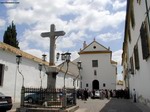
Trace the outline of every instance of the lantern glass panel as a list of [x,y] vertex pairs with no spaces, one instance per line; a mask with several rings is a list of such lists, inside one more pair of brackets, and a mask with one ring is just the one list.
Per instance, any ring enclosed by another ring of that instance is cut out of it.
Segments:
[[66,59],[66,57],[64,53],[61,54],[61,59],[62,61]]
[[71,53],[67,53],[69,52],[65,53],[66,57],[66,61],[70,61],[71,57],[71,55],[70,57]]

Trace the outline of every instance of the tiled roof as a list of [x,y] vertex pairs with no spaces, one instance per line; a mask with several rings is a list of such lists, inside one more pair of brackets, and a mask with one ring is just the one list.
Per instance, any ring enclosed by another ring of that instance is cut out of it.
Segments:
[[43,60],[37,57],[27,53],[21,50],[9,45],[2,42],[0,42],[0,49],[2,49],[6,51],[11,52],[17,55],[21,55],[23,57],[34,61],[40,63],[47,65],[49,65],[49,63],[47,62],[41,61]]

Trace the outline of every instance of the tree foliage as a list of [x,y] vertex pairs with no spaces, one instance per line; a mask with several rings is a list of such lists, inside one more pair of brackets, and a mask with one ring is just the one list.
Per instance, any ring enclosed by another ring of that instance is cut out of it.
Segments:
[[17,48],[19,48],[19,45],[18,47],[19,43],[17,39],[17,36],[16,27],[14,23],[13,22],[12,20],[12,24],[8,26],[6,31],[4,32],[3,41],[5,43]]

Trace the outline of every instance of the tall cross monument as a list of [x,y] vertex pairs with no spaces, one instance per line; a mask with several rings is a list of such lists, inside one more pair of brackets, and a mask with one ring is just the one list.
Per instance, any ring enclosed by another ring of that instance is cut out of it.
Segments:
[[[64,31],[55,31],[55,26],[56,25],[52,24],[51,23],[50,32],[45,32],[41,33],[42,38],[43,37],[47,37],[50,38],[50,47],[49,51],[50,49],[49,54],[49,64],[50,66],[54,66],[55,64],[55,40],[56,40],[58,36],[62,36],[66,34],[65,33]],[[55,88],[56,78],[56,73],[57,75],[56,71],[51,71],[53,70],[49,71],[48,70],[47,76],[48,74],[47,83],[47,87],[50,88]]]

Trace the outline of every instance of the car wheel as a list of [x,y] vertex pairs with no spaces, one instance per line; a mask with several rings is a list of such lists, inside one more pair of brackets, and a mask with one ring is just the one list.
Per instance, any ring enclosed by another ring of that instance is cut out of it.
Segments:
[[33,103],[33,99],[32,98],[28,98],[28,102],[31,103]]

